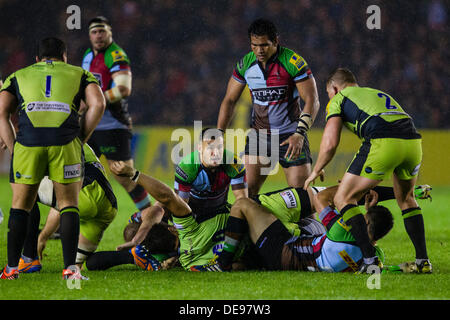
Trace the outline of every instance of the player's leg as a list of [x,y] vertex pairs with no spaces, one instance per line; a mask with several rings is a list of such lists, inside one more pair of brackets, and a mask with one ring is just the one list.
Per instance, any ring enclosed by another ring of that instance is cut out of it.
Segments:
[[367,191],[375,187],[381,180],[375,180],[360,176],[347,172],[340,183],[333,201],[336,207],[343,217],[345,223],[352,227],[351,232],[362,251],[366,263],[369,264],[373,263],[375,255],[375,250],[370,241],[367,231],[366,222],[362,212],[358,205],[358,201],[365,195]]
[[35,202],[39,185],[40,184],[26,185],[28,184],[11,183],[12,193],[12,204],[8,221],[7,246],[7,257],[8,263],[2,273],[2,278],[13,272],[18,272],[19,262],[25,241],[26,237],[29,220],[29,214]]
[[78,182],[66,184],[59,183],[54,181],[55,196],[60,207],[60,228],[64,265],[64,269],[68,269],[69,266],[75,265],[78,243],[78,239],[80,228],[78,202],[78,196],[82,182]]
[[[288,145],[280,146],[279,151],[279,162],[283,169],[287,182],[290,187],[303,187],[305,181],[311,173],[311,166],[312,160],[309,145],[309,140],[305,137],[303,146],[301,152],[297,158],[289,160],[284,157],[288,149]],[[280,136],[280,141],[283,141],[288,138],[290,134]]]
[[394,170],[394,192],[399,206],[402,211],[402,216],[404,220],[404,226],[415,248],[416,254],[416,263],[419,272],[432,273],[432,268],[428,258],[426,246],[424,222],[421,209],[418,205],[414,193],[414,188],[422,158],[421,140],[412,140],[403,142],[405,150],[407,150],[407,157],[405,157],[405,161]]
[[260,157],[253,155],[244,155],[243,160],[246,171],[246,177],[248,188],[249,197],[257,195],[268,176],[267,174],[264,174],[264,170],[269,170],[270,166],[267,162],[268,162],[266,157]]
[[291,166],[283,169],[286,178],[287,184],[291,187],[301,187],[304,185],[304,181],[306,180],[309,175],[311,171],[311,163],[307,163],[302,165],[296,166]]
[[276,220],[276,217],[272,215],[270,211],[258,204],[254,200],[247,198],[243,198],[237,200],[232,207],[230,213],[225,230],[225,239],[224,248],[217,261],[223,270],[230,269],[233,257],[241,241],[246,233],[248,232],[253,243],[255,243],[264,230]]
[[19,261],[19,273],[30,273],[40,271],[42,267],[39,260],[37,248],[38,242],[39,231],[40,217],[40,212],[38,203],[36,202],[31,211],[30,211],[26,237],[25,240],[22,255]]

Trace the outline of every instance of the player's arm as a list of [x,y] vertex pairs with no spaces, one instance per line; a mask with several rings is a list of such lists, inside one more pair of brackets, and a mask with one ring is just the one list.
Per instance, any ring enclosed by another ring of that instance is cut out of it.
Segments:
[[320,176],[326,166],[333,158],[340,141],[341,132],[342,130],[343,122],[341,117],[331,117],[327,122],[323,134],[320,146],[318,157],[315,165],[310,175],[306,181],[305,180],[304,189],[305,189]]
[[166,208],[176,216],[185,216],[191,213],[191,209],[186,202],[181,199],[171,188],[162,182],[150,176],[146,175],[131,167],[122,161],[114,161],[110,167],[111,171],[117,175],[129,177],[135,182],[140,185],[154,198],[158,201]]
[[86,143],[93,131],[96,127],[101,119],[105,110],[106,104],[102,91],[98,84],[94,83],[89,83],[85,89],[85,102],[87,106],[87,110],[84,115],[83,120],[81,123],[81,134],[82,142]]
[[121,245],[116,248],[117,251],[129,249],[133,247],[142,243],[145,239],[148,233],[153,226],[161,221],[164,215],[164,210],[160,203],[156,202],[155,204],[147,208],[142,211],[142,222],[140,225],[138,230],[132,240]]
[[312,76],[303,81],[296,82],[296,86],[300,96],[305,104],[301,114],[296,132],[280,144],[283,145],[289,145],[284,157],[288,159],[288,160],[297,158],[301,152],[306,134],[312,125],[314,120],[316,117],[320,107],[317,89],[315,80]]
[[10,116],[15,110],[17,106],[17,100],[15,96],[11,93],[7,91],[1,91],[0,94],[0,139],[3,143],[9,150],[12,154],[15,138],[15,132],[14,127],[11,121]]
[[236,104],[240,97],[246,85],[246,84],[239,82],[232,77],[231,77],[228,83],[226,93],[224,98],[221,103],[219,113],[217,127],[219,129],[225,130],[229,126],[231,119],[233,115]]
[[105,98],[108,103],[113,103],[121,100],[122,99],[126,98],[131,95],[132,85],[132,74],[130,70],[123,70],[112,73],[111,77],[115,84],[114,87],[104,92]]
[[50,208],[45,226],[39,234],[38,241],[37,249],[40,260],[42,260],[43,254],[43,252],[46,246],[47,241],[52,234],[58,229],[60,222],[60,215],[59,211],[53,208]]

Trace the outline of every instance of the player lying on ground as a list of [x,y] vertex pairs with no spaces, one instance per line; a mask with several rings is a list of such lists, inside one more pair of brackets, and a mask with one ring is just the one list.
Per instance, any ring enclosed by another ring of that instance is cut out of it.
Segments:
[[[176,168],[175,188],[180,198],[189,203],[190,211],[185,214],[170,210],[175,227],[179,230],[180,245],[182,253],[179,258],[183,267],[187,269],[194,265],[203,265],[213,258],[223,245],[224,237],[222,231],[225,227],[231,206],[227,201],[230,185],[236,199],[247,196],[247,189],[245,181],[245,169],[234,154],[224,150],[222,132],[216,129],[205,128],[202,132],[198,150],[184,158]],[[117,162],[112,170],[126,176],[133,177],[135,169],[121,162]],[[137,241],[134,237],[133,244],[139,244],[142,238]],[[86,263],[88,267],[97,268],[90,263]],[[130,244],[124,244],[121,248],[127,248]],[[141,231],[142,225],[137,234],[144,235]],[[137,255],[136,250],[131,250],[132,254]],[[124,260],[127,254],[123,253]]]
[[[233,255],[241,240],[248,231],[250,237],[263,261],[263,268],[271,270],[316,270],[337,272],[347,270],[355,270],[361,262],[362,256],[361,251],[339,214],[332,208],[333,198],[339,186],[335,186],[321,191],[314,197],[310,188],[306,191],[300,188],[293,188],[280,191],[270,194],[271,198],[264,200],[265,195],[260,196],[256,199],[241,199],[233,205],[225,232],[225,243],[224,248],[219,257],[208,264],[197,268],[200,271],[215,271],[230,270]],[[378,202],[395,198],[392,187],[377,187],[365,196],[358,204],[365,202],[367,213],[366,218],[372,243],[384,236],[392,227],[392,216],[386,208],[374,205]],[[301,219],[315,211],[320,212],[320,218],[327,231],[319,236],[312,232],[313,223],[308,225],[309,232],[304,232],[305,228],[301,226],[301,232],[292,219],[297,211]],[[429,198],[431,188],[427,186],[417,186],[416,198]]]
[[[76,260],[76,265],[80,267],[87,257],[95,251],[102,238],[104,232],[116,216],[117,210],[117,201],[112,189],[106,177],[106,174],[99,160],[92,149],[85,143],[83,147],[84,155],[84,176],[82,189],[80,190],[79,199],[80,230]],[[39,186],[38,195],[38,202],[51,207],[43,230],[39,234],[39,225],[40,219],[39,210],[36,205],[32,213],[24,248],[19,264],[19,272],[24,273],[29,273],[39,271],[42,269],[41,263],[46,243],[50,236],[58,229],[60,222],[60,215],[55,196],[53,182],[48,179],[44,179]]]
[[[362,253],[341,217],[329,204],[337,188],[325,189],[314,198],[314,206],[320,212],[319,217],[322,223],[326,228],[326,232],[319,235],[314,235],[301,233],[294,236],[283,223],[271,210],[251,199],[240,199],[233,205],[226,231],[226,241],[224,253],[233,253],[232,249],[236,248],[245,234],[249,233],[251,241],[256,245],[256,249],[262,260],[262,268],[269,270],[326,271],[330,272],[357,271],[362,259]],[[366,203],[367,211],[365,217],[368,229],[368,233],[373,244],[388,233],[393,225],[393,218],[389,210],[382,206],[370,206]],[[220,271],[231,270],[231,262],[228,255],[219,255],[218,259],[214,259],[210,264],[203,266],[199,271]],[[382,250],[377,250],[377,255],[383,260]],[[277,212],[278,217],[281,212]]]
[[[164,223],[157,224],[151,229],[142,245],[137,247],[141,256],[141,263],[130,253],[126,251],[97,252],[89,258],[86,264],[89,270],[103,270],[123,264],[137,264],[146,270],[152,270],[167,269],[174,265],[177,251],[174,229]],[[315,211],[314,206],[310,200],[319,188],[313,187],[308,192],[300,188],[289,188],[260,195],[253,199],[266,208],[275,211],[290,234],[295,235],[305,234],[310,235],[322,235],[325,231],[323,225],[312,219],[305,218]],[[378,201],[394,199],[393,189],[389,187],[376,187],[377,192],[371,191],[371,201],[373,205]],[[430,197],[431,188],[425,185],[416,187],[417,198],[424,199]],[[131,239],[134,235],[138,227],[136,222],[129,224],[124,231],[124,238]],[[332,187],[320,192],[322,198],[330,200],[338,187]],[[195,271],[207,271],[207,266],[193,266],[188,270]],[[250,259],[260,260],[254,254],[248,257],[246,253],[244,257],[244,263],[248,263]],[[257,261],[251,261],[251,268],[262,267]],[[158,238],[160,242],[168,244],[166,249],[154,242]],[[234,263],[234,267],[242,269],[243,265]],[[359,204],[364,204],[366,199],[362,199]],[[299,224],[292,222],[300,220]],[[218,234],[224,230],[217,230]]]

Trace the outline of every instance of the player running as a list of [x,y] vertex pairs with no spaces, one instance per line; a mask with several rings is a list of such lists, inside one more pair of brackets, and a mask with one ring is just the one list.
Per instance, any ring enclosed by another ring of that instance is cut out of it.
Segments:
[[[81,184],[82,172],[82,144],[86,142],[102,116],[105,108],[105,101],[97,81],[91,73],[78,67],[67,64],[67,54],[64,42],[56,38],[47,38],[40,41],[35,64],[17,71],[7,78],[0,92],[0,136],[12,154],[10,179],[13,195],[8,224],[8,263],[1,273],[0,279],[18,279],[18,265],[25,239],[29,213],[34,205],[40,181],[47,175],[54,183],[56,197],[61,211],[61,238],[64,263],[63,278],[69,278],[75,275],[68,267],[75,264],[79,229],[78,196]],[[19,117],[17,138],[9,117],[18,109]],[[80,126],[79,118],[80,104],[83,99],[88,107]]]
[[[124,161],[133,167],[133,161],[131,151],[132,125],[126,98],[131,95],[132,86],[132,77],[130,61],[124,50],[113,41],[111,24],[105,17],[99,16],[89,21],[89,37],[92,47],[86,50],[83,57],[82,65],[83,69],[90,71],[99,81],[107,103],[105,112],[100,122],[93,133],[91,138],[88,142],[99,158],[103,153],[110,167],[112,161]],[[139,211],[146,210],[150,207],[150,199],[146,191],[129,179],[113,175],[129,194]]]
[[334,199],[337,208],[342,215],[346,224],[352,227],[351,232],[362,250],[364,257],[364,263],[361,267],[361,272],[365,272],[370,265],[379,265],[378,260],[366,230],[366,222],[357,204],[362,195],[393,174],[393,184],[396,200],[401,210],[406,231],[414,246],[416,253],[416,267],[422,273],[432,273],[432,267],[427,254],[424,224],[422,212],[414,197],[414,186],[416,182],[422,159],[421,135],[417,131],[411,118],[391,96],[379,90],[358,86],[355,76],[348,69],[338,68],[327,79],[327,90],[330,100],[326,109],[326,116],[327,122],[323,135],[317,162],[310,176],[305,183],[305,189],[316,179],[321,171],[332,159],[339,144],[341,131],[344,125],[353,132],[362,140],[362,144],[342,179]]
[[[301,187],[311,171],[311,158],[307,136],[307,132],[312,125],[319,109],[318,95],[315,81],[309,66],[303,58],[295,52],[280,45],[276,28],[272,22],[264,19],[258,19],[251,24],[248,30],[248,35],[252,51],[246,55],[238,62],[228,83],[226,94],[221,104],[218,119],[217,128],[224,130],[229,126],[235,106],[247,85],[251,93],[253,104],[251,130],[246,139],[245,154],[243,158],[246,167],[249,192],[250,196],[257,195],[268,174],[263,171],[269,169],[268,158],[273,166],[278,162],[282,165],[289,186],[296,187]],[[300,108],[300,100],[304,101],[304,107]]]

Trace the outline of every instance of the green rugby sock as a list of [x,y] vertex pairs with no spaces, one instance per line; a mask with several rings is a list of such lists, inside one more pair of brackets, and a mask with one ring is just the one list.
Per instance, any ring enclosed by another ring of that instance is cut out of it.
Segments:
[[238,247],[240,242],[247,231],[248,227],[246,220],[240,219],[233,216],[228,217],[227,225],[225,231],[225,240],[224,247],[218,259],[218,263],[225,268],[230,266],[235,253]]

